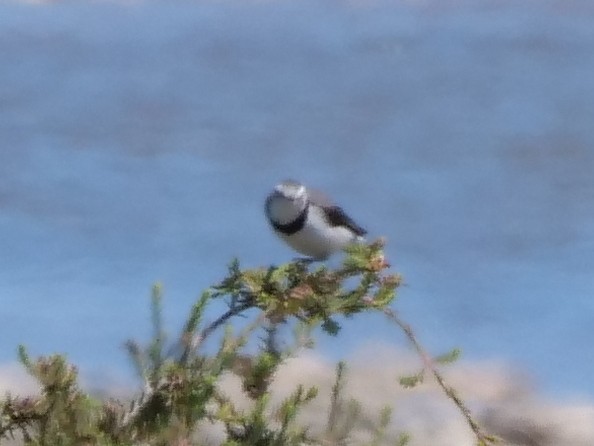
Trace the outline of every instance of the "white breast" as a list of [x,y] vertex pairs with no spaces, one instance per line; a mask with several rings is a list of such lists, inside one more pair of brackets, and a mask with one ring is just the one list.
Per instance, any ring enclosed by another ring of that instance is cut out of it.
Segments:
[[334,228],[328,224],[324,217],[323,210],[316,206],[310,206],[307,219],[303,228],[295,234],[288,235],[276,232],[282,239],[294,249],[302,254],[319,259],[324,259],[334,253],[343,249],[348,245],[358,240],[359,237],[347,228],[339,226]]
[[280,196],[274,196],[269,202],[267,208],[268,216],[271,220],[281,224],[286,224],[291,222],[298,218],[304,208],[304,204],[294,200],[290,200]]

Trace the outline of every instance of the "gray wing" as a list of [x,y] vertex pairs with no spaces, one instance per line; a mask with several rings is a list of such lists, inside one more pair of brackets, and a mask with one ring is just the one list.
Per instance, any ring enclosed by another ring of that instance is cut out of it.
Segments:
[[309,200],[313,204],[323,208],[330,207],[334,206],[334,204],[330,198],[325,194],[317,189],[313,189],[307,188],[307,192]]
[[322,208],[326,215],[328,222],[333,226],[343,226],[348,228],[353,231],[356,235],[361,236],[367,234],[367,231],[360,226],[349,216],[345,212],[342,208],[332,203],[332,202],[323,192],[313,189],[308,189],[308,195],[310,202]]

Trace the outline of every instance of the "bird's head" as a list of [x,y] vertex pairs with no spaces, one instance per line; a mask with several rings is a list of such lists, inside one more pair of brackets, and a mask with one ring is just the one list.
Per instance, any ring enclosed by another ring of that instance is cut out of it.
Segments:
[[268,198],[266,206],[267,215],[273,221],[278,223],[285,224],[293,221],[304,211],[308,204],[308,196],[306,187],[302,184],[293,180],[286,180],[275,186],[274,190]]
[[306,189],[304,185],[296,181],[292,180],[286,180],[275,186],[275,193],[276,193],[288,200],[300,202],[299,201],[307,200],[307,193]]

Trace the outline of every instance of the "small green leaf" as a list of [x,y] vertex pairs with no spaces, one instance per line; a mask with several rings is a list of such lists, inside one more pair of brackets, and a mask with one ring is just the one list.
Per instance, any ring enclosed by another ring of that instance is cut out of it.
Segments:
[[450,364],[456,361],[460,358],[461,354],[461,350],[459,348],[455,348],[451,350],[451,351],[444,354],[438,356],[434,358],[434,361],[441,364]]
[[394,288],[387,286],[381,286],[377,291],[374,296],[373,301],[373,306],[377,308],[378,307],[383,307],[391,303],[394,299],[396,294]]
[[323,331],[332,336],[336,336],[339,332],[341,328],[339,324],[337,322],[330,318],[328,318],[322,323],[321,327]]
[[27,370],[28,370],[30,374],[33,366],[29,355],[27,351],[25,346],[21,343],[18,347],[18,356],[20,361]]
[[404,446],[408,445],[411,439],[411,435],[407,433],[401,433],[396,443],[396,446]]
[[400,377],[399,381],[400,385],[401,385],[406,388],[412,388],[423,382],[424,378],[424,376],[423,372],[419,372],[418,374]]
[[309,388],[304,398],[304,401],[310,401],[316,398],[318,394],[318,388],[314,386]]
[[386,407],[383,407],[380,413],[380,419],[379,424],[382,429],[386,429],[389,424],[392,416],[393,409],[389,406],[384,406]]

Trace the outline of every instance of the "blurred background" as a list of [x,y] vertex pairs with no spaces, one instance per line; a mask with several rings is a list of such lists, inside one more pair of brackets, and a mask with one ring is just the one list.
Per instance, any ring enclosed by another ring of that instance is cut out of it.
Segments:
[[[173,335],[201,290],[222,278],[232,257],[237,256],[245,267],[283,263],[295,255],[270,232],[263,214],[263,200],[275,183],[289,176],[326,191],[375,237],[387,236],[387,254],[394,268],[406,277],[396,307],[433,353],[460,346],[467,360],[502,361],[528,373],[543,392],[556,398],[594,397],[594,31],[594,4],[590,0],[478,1],[227,1],[0,3],[0,364],[15,361],[17,344],[25,343],[33,354],[65,353],[93,379],[132,374],[122,345],[127,338],[146,339],[149,335],[149,292],[154,281],[165,284],[165,319]],[[371,345],[406,346],[403,336],[380,317],[367,316],[346,322],[340,338],[321,337],[318,350],[334,360]]]

